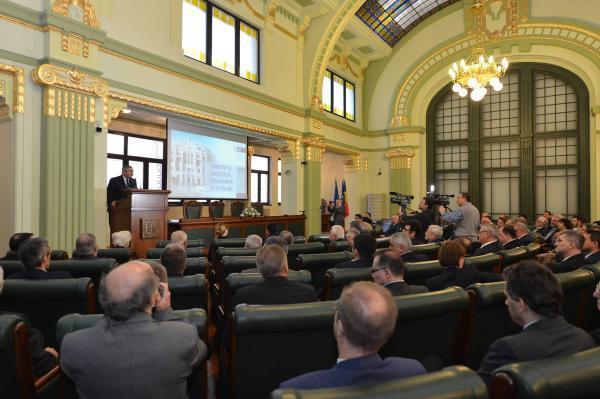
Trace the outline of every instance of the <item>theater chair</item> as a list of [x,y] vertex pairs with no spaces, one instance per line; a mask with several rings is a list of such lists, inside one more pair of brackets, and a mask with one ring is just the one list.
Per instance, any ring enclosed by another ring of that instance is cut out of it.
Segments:
[[324,244],[320,242],[311,242],[304,244],[300,244],[289,246],[287,255],[288,265],[289,269],[299,270],[300,267],[299,264],[298,256],[302,254],[319,254],[325,252],[326,248]]
[[65,260],[69,258],[68,254],[66,251],[62,250],[52,250],[51,253],[51,260]]
[[327,246],[331,241],[328,233],[324,233],[320,234],[317,234],[309,236],[308,241],[308,243],[316,242],[320,242]]
[[411,246],[411,251],[415,252],[413,253],[423,254],[429,257],[429,259],[433,260],[437,259],[439,248],[439,244],[435,243],[430,243],[426,244],[422,244]]
[[18,260],[0,260],[0,267],[2,267],[4,272],[4,276],[5,278],[10,275],[16,273],[20,272],[24,270],[24,265]]
[[356,281],[372,281],[371,268],[331,268],[326,271],[321,298],[326,301],[331,300],[335,300],[339,298],[344,287]]
[[543,248],[540,244],[532,242],[525,247],[527,249],[529,258],[535,259],[536,256],[542,252]]
[[477,371],[481,362],[491,343],[500,338],[505,336],[519,333],[522,328],[512,321],[505,304],[506,298],[504,292],[505,282],[494,282],[492,283],[477,283],[470,286],[467,290],[470,300],[470,317],[469,324],[470,328],[467,337],[467,347],[465,364],[471,368]]
[[0,296],[0,310],[18,312],[27,315],[32,326],[40,330],[44,336],[46,345],[56,348],[55,330],[58,319],[66,314],[73,313],[91,314],[96,312],[95,290],[91,278],[78,278],[76,279],[39,280],[23,280],[19,279],[5,280],[3,290]]
[[219,248],[244,248],[246,240],[245,238],[218,238],[213,240],[209,248],[210,253],[208,254],[209,258],[213,263],[213,267],[217,267],[219,263],[218,252]]
[[[585,307],[584,316],[582,327],[583,328],[588,331],[593,330],[600,328],[600,311],[597,306],[597,301],[590,297]],[[600,263],[593,265],[587,265],[581,268],[590,271],[594,273],[595,281],[596,285],[600,280]]]
[[344,240],[342,240],[338,241],[330,242],[327,247],[329,252],[340,252],[349,250],[350,247],[348,241]]
[[431,261],[417,262],[409,263],[405,263],[405,272],[404,276],[407,283],[413,285],[425,285],[425,281],[429,278],[441,274],[444,269],[441,265],[436,259]]
[[468,257],[466,257],[464,262],[465,266],[472,265],[480,271],[485,272],[491,272],[500,273],[500,256],[494,253],[491,253],[483,255]]
[[[204,247],[197,247],[195,248],[186,248],[186,254],[187,258],[202,257],[204,256]],[[149,248],[146,253],[146,259],[160,259],[161,255],[165,248]]]
[[415,377],[406,378],[368,386],[358,386],[312,390],[278,389],[271,394],[271,399],[400,399],[424,399],[433,398],[456,399],[488,399],[487,387],[475,372],[463,366],[452,366],[437,372]]
[[508,250],[502,250],[497,253],[502,257],[500,262],[501,266],[501,270],[503,270],[508,266],[512,264],[516,263],[529,257],[528,250],[524,247],[518,247]]
[[100,308],[97,296],[99,291],[100,281],[103,275],[107,273],[117,264],[116,260],[111,258],[99,258],[84,260],[73,259],[61,261],[51,261],[50,266],[50,270],[59,271],[68,271],[74,278],[89,277],[96,288],[96,306],[98,310]]
[[186,268],[183,275],[189,275],[204,274],[207,279],[210,266],[210,263],[206,257],[201,257],[197,258],[186,258]]
[[334,252],[314,254],[302,254],[298,256],[298,269],[308,270],[312,276],[312,285],[318,292],[323,289],[323,285],[325,273],[328,269],[335,267],[336,264],[348,261],[352,259],[352,254],[346,250],[342,252]]
[[[195,239],[191,240],[187,240],[187,248],[191,248],[204,247],[204,240],[202,239]],[[156,244],[156,248],[163,248],[167,245],[171,243],[171,240],[158,240]]]
[[20,316],[13,314],[0,315],[0,371],[0,398],[7,399],[57,398],[59,394],[59,369],[58,365],[41,377],[35,378],[33,370],[32,356],[28,341],[28,327]]
[[293,236],[293,244],[302,244],[306,243],[306,239],[305,236]]
[[118,264],[122,264],[127,262],[131,260],[133,256],[133,250],[129,248],[104,248],[98,250],[98,258],[110,258],[115,259]]
[[168,280],[169,291],[171,292],[171,305],[174,310],[181,310],[199,308],[203,309],[206,312],[208,312],[208,285],[204,275],[202,274],[197,274],[197,275],[174,277],[169,277]]
[[503,366],[494,371],[490,384],[490,394],[492,399],[596,399],[600,397],[600,348],[595,348],[569,356],[518,363]]
[[225,256],[255,256],[259,248],[230,248],[222,247],[217,249],[217,255],[218,259],[222,259]]
[[[58,320],[56,327],[56,335],[59,346],[65,335],[72,332],[91,327],[97,323],[103,316],[97,315],[68,314]],[[207,359],[193,370],[187,381],[188,397],[193,398],[199,398],[203,399],[207,397]],[[187,310],[174,310],[176,317],[185,319],[194,325],[197,329],[199,337],[208,345],[208,318],[204,310],[195,308]],[[62,377],[64,381],[64,399],[77,398],[73,382],[63,374]],[[163,366],[168,367],[168,365]]]
[[587,303],[591,302],[596,306],[596,300],[592,297],[596,284],[596,279],[594,274],[591,270],[585,269],[578,269],[573,271],[565,273],[560,273],[555,275],[562,287],[564,298],[562,309],[563,315],[568,322],[579,327],[584,327],[584,316]]
[[390,242],[390,237],[379,237],[381,238],[376,238],[376,248],[389,248]]

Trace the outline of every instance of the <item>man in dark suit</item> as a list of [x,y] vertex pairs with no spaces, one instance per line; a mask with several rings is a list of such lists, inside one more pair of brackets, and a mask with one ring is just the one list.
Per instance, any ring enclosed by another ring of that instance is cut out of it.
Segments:
[[383,286],[389,290],[393,296],[399,296],[426,292],[430,291],[426,287],[417,285],[409,285],[405,282],[404,277],[405,266],[400,255],[396,251],[389,249],[380,252],[375,256],[371,272],[374,281],[378,284]]
[[541,216],[536,219],[535,226],[535,228],[530,232],[534,233],[538,233],[544,237],[547,235],[551,228],[548,223],[548,219],[547,219],[543,216]]
[[97,256],[98,252],[98,247],[97,240],[94,234],[88,233],[82,233],[76,240],[75,250],[73,252],[73,259],[82,260],[94,260],[99,258]]
[[426,243],[425,239],[424,232],[421,222],[413,219],[414,220],[409,220],[405,223],[404,230],[409,236],[411,239],[411,244],[414,245],[424,244]]
[[356,268],[371,267],[373,260],[373,256],[376,250],[376,241],[374,237],[367,233],[361,233],[353,237],[353,247],[352,252],[353,256],[352,260],[336,264],[334,268]]
[[339,199],[335,201],[335,207],[333,213],[333,218],[334,216],[333,223],[335,225],[339,225],[343,227],[345,224],[345,207],[343,203],[342,204],[342,200]]
[[484,379],[488,379],[492,372],[499,367],[506,364],[549,358],[568,355],[594,347],[594,342],[588,333],[566,322],[560,314],[563,296],[560,284],[551,271],[536,261],[526,260],[507,268],[504,272],[506,283],[505,292],[508,311],[513,321],[523,327],[523,331],[518,334],[501,338],[492,343],[482,362],[478,372]]
[[479,229],[478,236],[479,243],[481,244],[480,247],[473,252],[473,256],[477,256],[497,252],[503,249],[503,248],[498,241],[498,232],[497,228],[493,225],[481,225]]
[[51,254],[51,251],[46,240],[42,238],[31,238],[21,245],[19,252],[20,261],[26,266],[24,271],[12,274],[6,279],[27,279],[36,280],[72,278],[71,273],[64,271],[49,271]]
[[490,273],[478,271],[476,267],[464,264],[466,253],[466,247],[458,240],[451,240],[443,243],[439,250],[438,261],[444,268],[441,274],[430,278],[426,280],[425,285],[430,291],[442,290],[452,286],[458,286],[464,289],[475,283],[481,283],[498,281],[502,281],[502,275],[495,273]]
[[311,372],[282,382],[279,388],[314,389],[350,386],[368,385],[427,373],[422,364],[416,360],[396,357],[381,358],[377,352],[387,341],[394,331],[398,314],[395,302],[389,291],[371,282],[355,282],[344,290],[340,298],[336,303],[333,330],[338,349],[338,362],[330,369]]
[[517,235],[516,231],[514,227],[509,225],[505,225],[499,229],[498,240],[502,246],[504,250],[508,250],[516,248],[520,246],[520,245],[517,239]]
[[396,251],[401,255],[402,259],[405,263],[414,262],[418,262],[430,260],[425,254],[421,254],[415,253],[411,250],[412,244],[410,237],[406,233],[402,232],[398,232],[393,234],[390,238],[390,248]]
[[67,334],[62,341],[60,361],[62,371],[74,381],[79,398],[116,398],[125,396],[139,398],[159,397],[164,398],[187,398],[186,380],[207,354],[206,345],[199,339],[196,327],[182,320],[178,320],[171,309],[170,294],[166,283],[161,283],[147,263],[136,261],[123,264],[110,271],[101,281],[99,299],[106,316],[94,326]]
[[136,180],[132,177],[134,171],[132,167],[127,165],[122,168],[122,175],[111,178],[108,185],[107,190],[107,205],[109,210],[116,205],[119,200],[126,198],[126,194],[124,192],[125,189],[137,189],[137,184]]
[[584,233],[584,241],[583,250],[587,252],[584,257],[586,264],[595,264],[600,262],[600,231],[596,230],[592,230]]
[[[582,251],[584,241],[584,237],[580,234],[572,230],[566,230],[557,234],[555,244],[555,253],[549,253],[544,258],[544,263],[548,265],[554,273],[563,273],[572,271],[586,264]],[[556,255],[559,255],[561,260],[559,262],[555,262]]]
[[177,243],[171,243],[166,246],[162,252],[160,258],[160,262],[165,268],[167,272],[168,277],[179,277],[183,276],[186,268],[186,264],[187,260],[186,252],[183,246]]
[[264,278],[263,282],[258,283],[239,289],[236,293],[233,300],[233,306],[241,303],[263,305],[276,304],[304,303],[317,301],[317,295],[315,289],[310,285],[288,280],[288,270],[287,256],[283,248],[275,244],[271,244],[260,248],[257,253],[256,260],[258,270]]
[[17,233],[12,235],[9,241],[9,249],[4,257],[0,259],[1,260],[19,260],[19,249],[22,244],[34,235],[31,233]]
[[394,233],[401,232],[403,228],[402,222],[401,224],[400,221],[400,216],[397,214],[395,214],[391,216],[391,221],[392,223],[388,229],[385,233],[385,236],[390,236],[394,234]]
[[562,215],[558,214],[553,214],[550,220],[550,228],[549,228],[544,236],[545,244],[548,247],[553,248],[554,246],[554,239],[557,232],[559,231],[558,224],[559,221],[564,218]]
[[522,222],[517,222],[513,225],[516,232],[516,240],[520,246],[526,246],[533,242],[534,238],[534,233],[530,233],[528,229],[526,224]]

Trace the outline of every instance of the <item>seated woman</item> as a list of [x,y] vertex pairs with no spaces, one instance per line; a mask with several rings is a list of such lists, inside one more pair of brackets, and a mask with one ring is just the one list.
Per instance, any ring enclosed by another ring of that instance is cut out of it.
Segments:
[[113,233],[111,237],[112,241],[112,247],[115,248],[129,248],[132,238],[132,236],[130,232],[125,230],[126,231],[120,231]]
[[503,280],[502,275],[494,273],[481,272],[471,265],[465,266],[464,262],[466,253],[465,246],[457,240],[446,241],[440,248],[438,255],[438,261],[444,268],[441,274],[430,278],[426,280],[425,284],[430,291],[441,290],[453,286],[458,286],[465,289],[472,284],[499,281]]
[[223,223],[217,223],[215,227],[215,238],[227,238],[228,234],[228,227]]

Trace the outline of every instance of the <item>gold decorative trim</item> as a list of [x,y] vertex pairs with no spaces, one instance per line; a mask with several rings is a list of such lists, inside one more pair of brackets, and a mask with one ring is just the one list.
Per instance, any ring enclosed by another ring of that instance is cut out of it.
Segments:
[[393,134],[392,137],[392,142],[395,143],[399,143],[406,142],[407,140],[407,134],[405,133],[401,133],[397,134]]
[[0,80],[0,97],[5,97],[5,82],[2,80]]
[[56,114],[56,90],[52,88],[47,88],[44,92],[44,115],[51,116],[55,116]]
[[408,126],[408,119],[406,115],[395,115],[392,119],[389,125],[390,128],[395,128],[399,127]]
[[89,58],[89,42],[84,39],[78,35],[62,32],[61,47],[62,50],[76,56],[82,56],[85,58]]
[[312,127],[319,130],[322,128],[322,124],[323,124],[321,120],[317,119],[312,119]]
[[46,32],[49,30],[48,25],[41,26],[33,23],[28,22],[24,20],[12,17],[5,14],[0,14],[0,20],[5,20],[12,23],[31,29],[42,32]]
[[5,64],[0,64],[0,72],[5,72],[13,75],[13,90],[14,94],[13,103],[13,113],[24,113],[24,69],[19,67],[14,66]]
[[412,148],[398,148],[396,149],[391,149],[385,152],[385,156],[390,159],[399,157],[410,158],[414,157],[416,153],[414,149]]
[[255,153],[255,148],[252,146],[248,146],[247,149],[247,153],[248,157],[252,157]]
[[81,12],[82,22],[89,26],[98,28],[100,24],[96,16],[96,10],[89,0],[54,0],[50,11],[60,15],[78,20],[77,16],[71,15],[71,12]]
[[411,169],[411,158],[401,157],[397,157],[399,158],[391,158],[390,161],[390,169],[394,170],[405,169]]
[[95,123],[96,119],[95,114],[96,116],[96,100],[94,97],[90,97],[89,100],[89,122],[91,123]]
[[364,168],[365,172],[368,172],[368,161],[366,158],[364,161]]
[[322,137],[318,136],[306,136],[302,139],[302,143],[306,149],[306,157],[307,161],[314,161],[321,162],[322,159],[322,155],[325,150],[326,146],[325,142]]
[[42,85],[55,86],[89,94],[93,94],[99,97],[104,97],[108,92],[108,85],[103,79],[82,73],[77,69],[68,69],[49,64],[43,64],[36,68],[32,73],[32,78],[37,84]]

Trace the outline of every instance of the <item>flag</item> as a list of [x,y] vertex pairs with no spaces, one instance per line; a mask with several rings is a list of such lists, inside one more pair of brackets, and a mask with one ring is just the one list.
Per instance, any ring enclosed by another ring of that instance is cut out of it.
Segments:
[[342,181],[342,201],[344,205],[345,209],[345,214],[346,218],[350,214],[348,202],[348,196],[346,188],[346,183],[344,178]]
[[333,198],[334,205],[335,207],[336,202],[339,198],[338,188],[337,181],[338,180],[335,180],[335,184],[334,199]]

